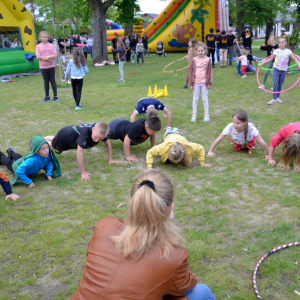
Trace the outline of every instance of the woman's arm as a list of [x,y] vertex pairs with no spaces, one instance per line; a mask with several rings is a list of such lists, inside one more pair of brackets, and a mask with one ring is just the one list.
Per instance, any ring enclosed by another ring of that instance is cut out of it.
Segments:
[[213,152],[214,150],[217,146],[226,136],[221,133],[219,137],[214,141],[208,152],[207,156],[210,157],[214,156],[217,154]]

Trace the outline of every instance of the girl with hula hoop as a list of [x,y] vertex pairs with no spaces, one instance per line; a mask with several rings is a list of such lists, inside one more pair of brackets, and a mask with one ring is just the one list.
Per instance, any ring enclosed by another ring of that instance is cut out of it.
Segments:
[[271,57],[262,62],[259,67],[274,60],[273,73],[273,99],[266,103],[270,105],[283,102],[279,97],[285,78],[288,67],[289,58],[293,59],[300,69],[300,61],[298,61],[296,57],[292,52],[292,51],[286,48],[287,44],[286,38],[282,37],[279,40],[279,49],[276,49],[271,56]]
[[[268,43],[267,45],[263,44],[261,45],[260,50],[265,51],[267,51],[267,57],[268,57],[273,54],[273,53],[278,47],[278,46],[275,41],[275,36],[274,38],[273,36],[268,39]],[[273,68],[274,60],[272,61],[270,61],[267,66],[267,69],[264,75],[263,84],[257,88],[265,88],[265,84],[267,80],[267,78],[269,74],[271,69]]]
[[[192,62],[194,57],[196,57],[196,51],[195,47],[197,43],[196,39],[194,38],[190,38],[188,44],[189,46],[188,51],[188,55],[184,58],[188,58],[188,65],[189,67]],[[188,87],[189,79],[189,72],[188,70],[186,81],[184,88],[185,89],[189,88]]]

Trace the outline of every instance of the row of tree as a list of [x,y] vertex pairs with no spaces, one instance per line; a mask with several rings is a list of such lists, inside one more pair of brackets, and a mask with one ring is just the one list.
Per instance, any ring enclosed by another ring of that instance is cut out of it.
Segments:
[[[237,32],[240,33],[244,30],[244,25],[248,24],[253,27],[261,27],[266,25],[266,32],[265,41],[267,42],[268,39],[273,30],[274,22],[276,18],[278,12],[280,12],[283,16],[290,13],[294,19],[294,25],[292,34],[289,40],[290,46],[292,51],[299,41],[300,19],[300,0],[229,0],[229,4],[230,24],[237,27]],[[295,6],[295,10],[291,13],[290,10],[291,5]]]

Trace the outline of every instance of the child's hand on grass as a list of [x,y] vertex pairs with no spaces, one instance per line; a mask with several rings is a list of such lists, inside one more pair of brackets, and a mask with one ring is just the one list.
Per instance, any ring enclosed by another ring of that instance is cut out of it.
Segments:
[[33,182],[31,182],[28,186],[28,188],[35,188],[35,186]]
[[275,165],[276,163],[276,161],[272,159],[269,159],[268,164],[269,165]]
[[217,154],[211,151],[209,151],[207,155],[208,157],[212,157],[216,155]]
[[263,157],[264,159],[265,160],[269,160],[269,155],[267,155]]
[[51,176],[47,176],[48,180],[51,181],[53,180],[53,177]]
[[138,162],[139,160],[135,157],[137,156],[130,156],[126,157],[127,161],[130,162]]
[[5,199],[6,200],[8,200],[10,198],[14,201],[15,201],[21,196],[19,196],[16,194],[9,194],[11,195],[7,195]]
[[212,165],[210,164],[202,164],[201,167],[212,167]]
[[109,163],[109,165],[113,164],[117,164],[117,165],[121,163],[122,162],[118,161],[110,160]]
[[86,181],[90,181],[91,179],[90,175],[91,176],[93,175],[91,174],[86,172],[81,174],[81,178],[85,180]]

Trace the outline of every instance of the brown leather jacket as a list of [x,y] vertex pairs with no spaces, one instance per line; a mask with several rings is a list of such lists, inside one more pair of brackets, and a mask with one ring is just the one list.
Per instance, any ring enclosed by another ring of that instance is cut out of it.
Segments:
[[[206,87],[209,86],[209,87],[211,86],[213,82],[213,78],[212,65],[211,61],[209,57],[206,57],[207,61],[206,78]],[[195,56],[194,61],[192,61],[190,65],[189,63],[188,72],[189,84],[190,86],[194,86],[195,80],[195,75],[196,57]]]
[[161,258],[160,248],[154,246],[141,260],[134,262],[128,259],[124,259],[116,250],[115,243],[111,240],[111,236],[115,236],[120,234],[124,228],[124,222],[117,218],[108,217],[101,220],[97,225],[88,247],[86,263],[83,277],[80,282],[78,289],[69,300],[143,300],[172,300],[183,300],[188,299],[183,295],[195,287],[197,280],[189,270],[188,262],[189,254],[183,247],[174,247],[169,256],[169,259]]

